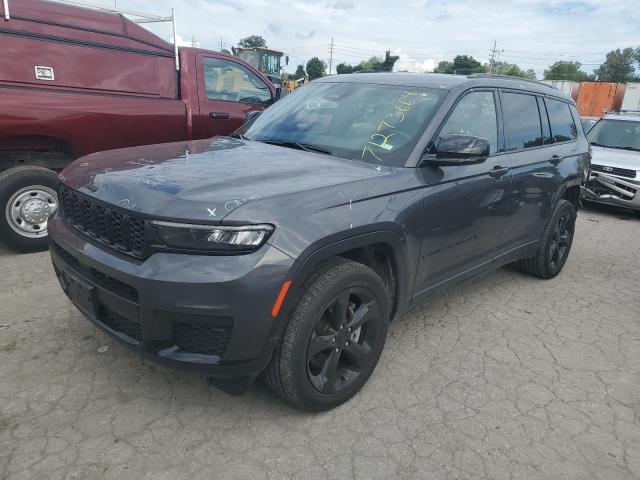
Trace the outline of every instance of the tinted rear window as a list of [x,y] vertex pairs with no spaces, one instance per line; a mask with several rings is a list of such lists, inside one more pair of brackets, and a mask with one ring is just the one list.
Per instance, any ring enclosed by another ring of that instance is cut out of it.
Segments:
[[555,142],[562,142],[576,140],[577,138],[577,129],[571,112],[570,107],[567,103],[550,99],[546,99],[546,103],[547,107],[553,140]]
[[509,93],[502,93],[502,105],[505,128],[507,150],[517,150],[535,147],[542,145],[542,132],[540,119],[536,97],[532,95]]

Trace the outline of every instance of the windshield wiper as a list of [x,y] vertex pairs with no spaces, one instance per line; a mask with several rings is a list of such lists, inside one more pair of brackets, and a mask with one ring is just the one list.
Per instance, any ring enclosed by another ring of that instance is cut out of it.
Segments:
[[231,133],[229,136],[229,137],[243,140],[249,140],[248,138],[241,134],[237,133]]
[[273,145],[280,146],[287,148],[293,148],[309,152],[315,152],[324,154],[331,155],[331,151],[321,147],[314,145],[310,144],[291,141],[277,140],[257,140],[260,142]]

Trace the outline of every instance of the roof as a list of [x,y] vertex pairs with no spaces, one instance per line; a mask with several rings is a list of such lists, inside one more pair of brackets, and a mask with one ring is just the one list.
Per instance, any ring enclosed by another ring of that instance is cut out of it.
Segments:
[[640,122],[640,111],[617,111],[606,114],[604,118],[612,120],[617,120],[636,121]]
[[358,73],[326,76],[313,81],[317,82],[330,83],[336,82],[398,85],[411,87],[438,88],[450,90],[459,87],[475,88],[484,87],[493,87],[519,89],[546,95],[550,95],[562,98],[573,103],[573,99],[550,85],[535,81],[509,76],[485,74],[476,74],[467,76],[432,73],[379,72],[372,73]]

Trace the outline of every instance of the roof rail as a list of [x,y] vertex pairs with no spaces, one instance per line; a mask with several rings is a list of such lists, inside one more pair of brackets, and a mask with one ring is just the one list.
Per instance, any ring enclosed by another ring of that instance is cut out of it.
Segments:
[[609,113],[623,113],[640,114],[640,110],[626,109],[621,109],[617,110],[613,110],[606,112]]
[[[134,22],[139,24],[143,23],[172,22],[173,26],[173,37],[175,61],[175,66],[176,70],[180,69],[177,39],[177,35],[175,9],[171,8],[171,16],[164,17],[157,15],[149,14],[106,6],[88,1],[82,0],[56,0],[60,2],[116,13],[123,15],[128,15],[136,18],[130,19]],[[2,0],[4,19],[10,21],[9,0]]]
[[467,78],[492,78],[510,80],[532,83],[535,84],[556,90],[558,90],[555,86],[536,80],[528,79],[520,77],[516,77],[507,75],[487,73],[474,73],[467,76]]

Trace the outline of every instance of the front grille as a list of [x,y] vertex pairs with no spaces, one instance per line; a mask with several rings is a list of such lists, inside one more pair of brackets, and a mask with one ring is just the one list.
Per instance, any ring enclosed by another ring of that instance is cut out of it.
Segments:
[[51,242],[51,247],[67,264],[71,266],[94,284],[135,303],[139,303],[139,298],[137,290],[133,287],[112,277],[109,276],[94,268],[86,266],[80,263],[78,259],[59,246],[56,242]]
[[105,206],[97,202],[93,199],[61,184],[58,193],[63,218],[71,225],[90,237],[121,252],[131,255],[138,258],[143,258],[146,252],[145,235],[146,221],[141,218],[118,209]]
[[104,325],[117,332],[125,335],[138,342],[142,342],[141,325],[138,323],[130,320],[103,306],[99,306],[99,319]]
[[597,165],[592,164],[591,167],[592,171],[602,172],[602,173],[615,175],[628,178],[636,178],[636,171],[627,169]]
[[182,350],[193,353],[208,355],[212,355],[222,357],[225,352],[231,336],[231,327],[221,326],[206,326],[174,322],[173,332],[175,344]]

